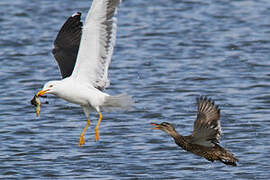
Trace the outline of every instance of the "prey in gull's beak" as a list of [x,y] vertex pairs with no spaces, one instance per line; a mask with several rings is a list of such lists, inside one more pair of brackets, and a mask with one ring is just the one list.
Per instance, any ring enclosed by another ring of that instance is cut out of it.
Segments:
[[41,105],[41,101],[40,103],[39,96],[38,95],[34,95],[33,99],[31,100],[31,104],[35,106],[36,108],[36,112],[37,118],[39,116]]
[[42,97],[43,94],[48,93],[46,92],[50,90],[48,89],[44,90],[41,90],[36,94],[34,96],[32,100],[31,99],[31,104],[35,106],[36,108],[36,113],[37,117],[39,116],[41,108],[41,100],[40,102],[39,97]]
[[150,123],[156,127],[151,128],[154,129],[160,129],[160,124],[152,123]]

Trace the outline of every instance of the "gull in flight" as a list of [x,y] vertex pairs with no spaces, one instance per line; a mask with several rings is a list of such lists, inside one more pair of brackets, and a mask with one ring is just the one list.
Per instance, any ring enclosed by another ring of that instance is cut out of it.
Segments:
[[127,110],[131,108],[134,102],[130,96],[123,94],[112,96],[104,92],[105,88],[109,86],[108,71],[112,56],[116,37],[117,21],[116,17],[117,7],[121,0],[93,0],[92,5],[87,15],[84,26],[80,21],[81,13],[76,13],[70,17],[68,19],[62,27],[57,36],[54,42],[53,54],[57,62],[63,79],[59,80],[50,81],[45,84],[42,90],[40,90],[35,96],[41,96],[45,94],[52,94],[67,101],[81,106],[87,118],[87,123],[80,136],[79,147],[81,147],[85,142],[84,136],[86,131],[90,124],[89,113],[93,110],[97,111],[99,115],[99,119],[95,129],[95,141],[99,140],[99,128],[102,118],[102,110]]

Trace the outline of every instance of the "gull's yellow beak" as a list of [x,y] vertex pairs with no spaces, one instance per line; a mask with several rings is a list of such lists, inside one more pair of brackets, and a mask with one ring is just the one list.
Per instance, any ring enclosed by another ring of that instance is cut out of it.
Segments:
[[152,123],[151,124],[157,127],[153,127],[152,129],[160,129],[160,124]]
[[41,96],[47,93],[48,90],[49,92],[49,89],[45,89],[47,90],[41,90],[35,95],[40,96]]

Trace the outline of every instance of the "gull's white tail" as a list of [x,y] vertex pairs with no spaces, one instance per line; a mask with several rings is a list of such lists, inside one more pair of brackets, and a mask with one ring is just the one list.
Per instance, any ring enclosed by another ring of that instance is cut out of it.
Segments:
[[131,96],[129,96],[125,94],[118,94],[120,95],[111,96],[107,96],[105,99],[105,101],[102,107],[105,111],[109,111],[122,110],[131,110],[135,102],[134,101]]

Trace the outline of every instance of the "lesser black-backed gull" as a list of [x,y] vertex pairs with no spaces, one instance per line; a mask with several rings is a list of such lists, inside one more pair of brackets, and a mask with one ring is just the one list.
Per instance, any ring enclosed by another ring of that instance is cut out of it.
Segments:
[[129,109],[133,106],[133,101],[131,97],[123,94],[112,96],[104,92],[104,89],[109,86],[108,71],[112,56],[116,37],[117,21],[116,17],[117,7],[121,0],[93,0],[92,5],[87,15],[84,26],[80,21],[81,14],[77,13],[70,17],[60,30],[54,43],[53,54],[59,66],[63,79],[61,80],[50,81],[45,84],[42,90],[37,93],[38,97],[44,94],[52,94],[67,101],[81,106],[88,120],[87,124],[80,135],[79,147],[85,143],[84,135],[86,130],[90,124],[89,114],[91,110],[96,110],[99,114],[99,119],[95,129],[95,139],[99,141],[99,126],[102,119],[102,110],[110,109]]

